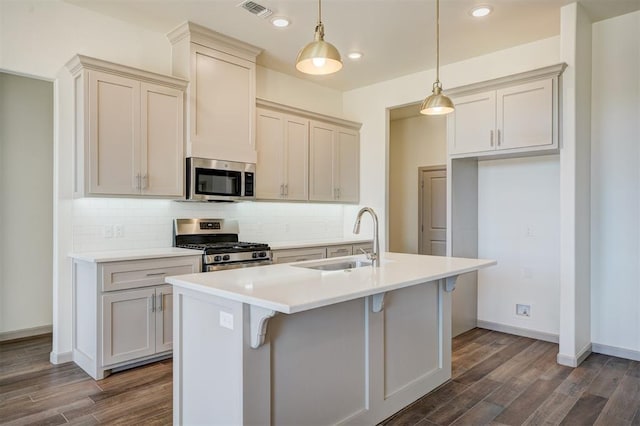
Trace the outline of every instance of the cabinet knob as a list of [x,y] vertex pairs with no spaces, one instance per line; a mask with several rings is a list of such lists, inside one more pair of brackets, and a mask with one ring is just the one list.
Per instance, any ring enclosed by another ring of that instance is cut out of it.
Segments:
[[490,130],[490,146],[493,147],[494,145],[494,131],[492,130]]

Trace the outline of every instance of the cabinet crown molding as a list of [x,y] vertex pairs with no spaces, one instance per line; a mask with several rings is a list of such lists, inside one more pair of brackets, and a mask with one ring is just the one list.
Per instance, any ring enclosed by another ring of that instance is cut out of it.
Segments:
[[171,44],[173,45],[190,36],[190,41],[194,43],[218,50],[222,49],[226,53],[230,53],[240,58],[256,63],[256,58],[262,51],[262,49],[247,43],[222,34],[200,25],[190,22],[185,22],[173,30],[167,33],[167,37]]
[[272,110],[293,114],[310,119],[331,123],[356,130],[360,129],[363,123],[361,123],[340,118],[310,111],[291,106],[270,101],[265,99],[257,98],[255,104],[259,107],[266,108]]
[[567,67],[567,63],[559,63],[557,64],[523,72],[485,81],[447,89],[447,95],[452,96],[467,95],[482,91],[499,88],[529,81],[542,79],[551,77],[556,78],[560,76]]
[[130,78],[149,83],[162,85],[175,88],[183,91],[188,85],[188,81],[172,76],[152,72],[95,58],[77,54],[66,64],[66,67],[72,75],[76,75],[84,69],[104,72],[121,76],[121,77]]

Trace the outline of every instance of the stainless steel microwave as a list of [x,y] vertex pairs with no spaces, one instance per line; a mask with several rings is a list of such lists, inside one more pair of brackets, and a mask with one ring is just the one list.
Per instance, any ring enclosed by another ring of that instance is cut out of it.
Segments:
[[186,161],[186,199],[194,201],[228,201],[251,200],[255,199],[255,164],[190,157]]

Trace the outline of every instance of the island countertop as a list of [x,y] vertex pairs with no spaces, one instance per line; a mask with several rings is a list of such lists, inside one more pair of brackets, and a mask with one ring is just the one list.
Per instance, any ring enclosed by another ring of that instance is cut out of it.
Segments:
[[287,314],[295,313],[415,285],[458,275],[497,264],[495,260],[474,259],[406,254],[386,252],[382,254],[380,267],[365,266],[348,270],[324,271],[305,268],[304,265],[315,265],[321,263],[332,263],[342,260],[365,259],[365,256],[350,256],[322,260],[280,264],[167,277],[166,282],[176,286],[241,302]]

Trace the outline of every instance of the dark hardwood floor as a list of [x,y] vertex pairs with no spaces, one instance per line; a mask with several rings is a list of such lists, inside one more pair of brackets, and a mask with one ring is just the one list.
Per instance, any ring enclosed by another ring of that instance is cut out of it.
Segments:
[[[559,425],[640,425],[640,362],[593,354],[580,367],[573,369],[555,364],[557,345],[531,339],[480,329],[475,329],[453,339],[453,379],[384,422],[384,426],[409,425],[425,426],[436,425]],[[117,373],[97,382],[93,380],[74,364],[52,365],[48,361],[51,344],[50,335],[0,343],[0,424],[24,425],[93,424],[172,424],[172,361],[168,360]]]

